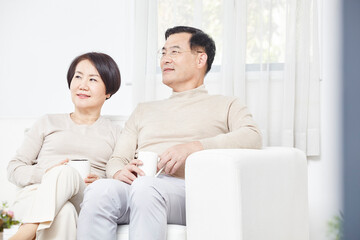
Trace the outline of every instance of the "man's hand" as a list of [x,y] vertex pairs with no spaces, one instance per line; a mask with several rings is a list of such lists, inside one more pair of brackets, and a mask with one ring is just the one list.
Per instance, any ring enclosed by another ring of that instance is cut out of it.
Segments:
[[188,143],[175,145],[166,150],[163,154],[160,155],[160,160],[158,164],[158,169],[160,169],[164,167],[165,166],[164,170],[166,174],[173,174],[178,170],[180,166],[184,164],[188,156],[193,153],[198,151],[203,150],[203,148],[202,144],[198,141],[193,141],[195,142],[190,142]]
[[84,180],[86,184],[87,185],[88,185],[101,178],[97,175],[93,173],[90,173]]
[[63,165],[69,162],[69,161],[70,160],[66,159],[64,160],[63,160],[56,164],[52,166],[47,169],[46,169],[45,173],[46,173],[55,167]]
[[137,177],[137,175],[143,176],[146,174],[137,166],[143,164],[142,161],[138,160],[139,159],[134,159],[129,163],[122,169],[116,172],[113,177],[115,179],[117,179],[126,183],[131,184]]

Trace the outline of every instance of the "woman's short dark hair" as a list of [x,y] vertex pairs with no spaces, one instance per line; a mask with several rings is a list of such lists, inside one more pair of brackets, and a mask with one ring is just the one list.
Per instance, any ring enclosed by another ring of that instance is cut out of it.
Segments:
[[109,56],[107,54],[95,52],[90,52],[81,55],[75,58],[70,65],[67,74],[67,80],[69,88],[77,66],[79,62],[84,60],[88,60],[92,63],[99,73],[101,78],[105,84],[106,90],[106,94],[110,94],[110,97],[117,92],[120,87],[121,83],[121,78],[119,69],[115,61]]
[[216,48],[214,40],[208,35],[201,30],[199,29],[187,26],[175,26],[177,27],[169,28],[165,33],[165,41],[171,34],[181,33],[186,32],[184,33],[189,33],[192,35],[189,41],[190,41],[190,50],[194,50],[198,47],[202,47],[207,55],[208,56],[207,61],[207,68],[206,73],[210,71],[214,58],[216,52]]

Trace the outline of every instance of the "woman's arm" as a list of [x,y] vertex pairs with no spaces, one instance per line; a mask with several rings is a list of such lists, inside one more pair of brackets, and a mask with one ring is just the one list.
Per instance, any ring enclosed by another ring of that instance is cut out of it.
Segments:
[[37,158],[40,152],[44,139],[44,135],[43,131],[44,127],[44,117],[36,122],[30,130],[26,133],[22,144],[14,156],[9,163],[7,169],[8,177],[9,181],[13,183],[18,186],[23,187],[32,184],[41,182],[41,179],[44,174],[46,170],[41,168],[37,165]]

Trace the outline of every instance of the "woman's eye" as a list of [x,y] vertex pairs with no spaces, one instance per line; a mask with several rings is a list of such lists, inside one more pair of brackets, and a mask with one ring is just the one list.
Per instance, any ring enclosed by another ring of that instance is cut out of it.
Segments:
[[79,79],[83,78],[80,76],[82,75],[74,75],[74,78]]
[[98,80],[94,78],[90,78],[90,81],[96,81]]

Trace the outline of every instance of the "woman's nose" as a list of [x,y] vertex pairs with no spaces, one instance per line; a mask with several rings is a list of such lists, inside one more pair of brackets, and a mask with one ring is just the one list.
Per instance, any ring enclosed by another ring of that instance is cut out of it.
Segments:
[[87,80],[85,79],[83,79],[80,84],[79,87],[80,90],[88,90]]

